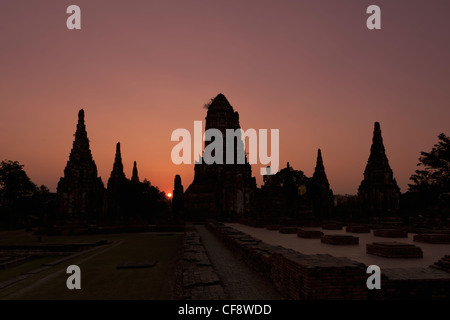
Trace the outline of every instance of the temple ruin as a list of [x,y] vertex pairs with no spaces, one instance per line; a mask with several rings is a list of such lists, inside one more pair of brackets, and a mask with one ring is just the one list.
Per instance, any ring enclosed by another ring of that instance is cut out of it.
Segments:
[[98,177],[97,168],[91,152],[84,117],[84,111],[82,108],[78,114],[78,122],[75,137],[68,161],[64,171],[64,176],[60,180],[57,187],[57,200],[58,210],[62,220],[71,221],[86,221],[93,222],[98,220],[101,215],[104,195],[104,185],[100,177]]
[[383,216],[393,216],[398,210],[399,206],[400,190],[394,177],[387,158],[383,141],[379,122],[375,122],[374,128],[373,139],[370,154],[364,173],[364,179],[358,189],[358,197],[361,204],[362,214],[363,217]]
[[[247,213],[251,212],[253,203],[254,194],[256,187],[256,180],[252,175],[251,166],[245,158],[245,164],[213,164],[209,165],[205,163],[201,161],[196,161],[194,179],[192,183],[187,189],[185,195],[185,205],[190,218],[196,220],[201,220],[207,218],[214,218],[222,220],[232,220],[242,216]],[[223,154],[226,154],[226,146],[233,143],[235,152],[234,157],[237,158],[238,144],[242,141],[227,141],[226,133],[226,129],[240,129],[239,114],[233,108],[223,94],[218,94],[209,104],[206,118],[205,131],[212,128],[220,130],[223,136],[224,146]],[[211,141],[205,141],[205,149]]]

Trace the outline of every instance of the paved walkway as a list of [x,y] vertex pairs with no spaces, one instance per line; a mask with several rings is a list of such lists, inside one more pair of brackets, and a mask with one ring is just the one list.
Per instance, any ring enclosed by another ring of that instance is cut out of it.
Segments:
[[204,226],[196,226],[208,255],[218,274],[223,284],[225,292],[230,300],[276,300],[283,299],[280,293],[276,290],[271,282],[255,271],[242,261],[241,261],[218,239]]

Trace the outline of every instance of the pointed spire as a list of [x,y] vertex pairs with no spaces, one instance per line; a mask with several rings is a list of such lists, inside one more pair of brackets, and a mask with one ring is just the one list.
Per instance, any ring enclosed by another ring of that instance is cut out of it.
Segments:
[[76,139],[80,140],[83,139],[87,139],[87,135],[85,123],[84,118],[84,111],[82,108],[80,111],[79,109],[78,118],[77,129],[75,135]]
[[321,149],[319,147],[318,152],[316,163],[316,172],[319,168],[320,169],[324,171],[324,168],[323,161],[321,153]]
[[382,215],[389,215],[397,210],[399,201],[400,191],[395,179],[386,154],[379,122],[374,122],[373,138],[368,161],[364,171],[364,179],[361,183],[358,189],[358,196],[362,206],[362,212],[367,215],[379,216]]
[[120,143],[119,141],[116,145],[116,149],[115,160],[114,167],[116,170],[117,171],[122,171],[123,173],[123,166],[121,154],[120,147]]
[[174,188],[172,192],[172,209],[175,215],[179,215],[183,210],[183,198],[184,193],[183,186],[182,184],[180,175],[176,175],[174,181]]
[[371,149],[371,153],[375,155],[381,155],[381,156],[385,154],[385,150],[384,146],[381,131],[380,124],[379,122],[375,122]]
[[82,108],[78,113],[78,121],[76,131],[74,136],[75,136],[72,149],[69,157],[69,161],[79,163],[86,163],[92,161],[92,156],[91,152],[84,119],[84,111]]
[[[58,200],[58,205],[60,213],[69,215],[71,218],[88,219],[97,219],[102,209],[102,202],[98,200],[103,197],[104,186],[101,178],[97,176],[97,168],[92,156],[87,135],[84,116],[84,109],[78,111],[78,121],[72,148],[70,153],[69,160],[64,170],[64,176],[59,181],[57,190]],[[84,195],[89,195],[89,197],[83,196]]]
[[392,172],[386,154],[381,131],[380,124],[379,122],[375,122],[374,125],[373,137],[368,162],[365,171],[366,173],[375,170],[379,170],[388,172]]
[[180,187],[182,187],[181,179],[180,175],[177,174],[175,177],[174,182],[174,189],[176,190],[180,190]]
[[315,170],[313,175],[313,179],[322,184],[327,188],[329,188],[329,183],[326,175],[322,157],[321,150],[322,149],[318,149],[318,152],[317,157]]
[[139,183],[140,181],[138,175],[137,165],[136,161],[134,161],[132,175],[131,181],[133,182],[137,182]]
[[318,149],[317,156],[316,165],[314,173],[312,179],[311,187],[313,204],[313,209],[314,215],[318,218],[326,218],[331,216],[333,205],[333,193],[331,189],[326,175],[321,152],[321,149]]
[[78,115],[78,123],[80,124],[84,124],[84,110],[82,109],[80,109]]
[[115,160],[113,165],[113,169],[111,172],[110,180],[113,179],[125,179],[125,175],[124,173],[122,160],[120,147],[120,143],[119,141],[116,145],[116,147]]

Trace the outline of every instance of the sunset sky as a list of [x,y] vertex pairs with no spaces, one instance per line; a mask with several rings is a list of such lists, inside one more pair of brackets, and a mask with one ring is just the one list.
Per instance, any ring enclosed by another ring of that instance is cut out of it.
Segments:
[[[380,122],[388,158],[402,192],[406,191],[410,175],[414,172],[421,151],[430,151],[440,132],[450,134],[450,40],[450,0],[418,1],[311,0],[281,1],[245,0],[116,1],[112,0],[36,1],[0,0],[0,159],[16,160],[23,164],[33,183],[46,185],[54,192],[68,159],[76,126],[78,109],[83,108],[94,160],[105,185],[112,169],[116,142],[120,141],[126,176],[131,177],[133,161],[137,161],[140,179],[146,178],[165,192],[172,191],[174,176],[180,173],[185,190],[193,180],[194,165],[173,165],[170,155],[175,143],[170,141],[172,130],[185,128],[193,132],[194,120],[204,120],[207,112],[202,106],[219,93],[223,93],[240,116],[241,128],[280,129],[280,162],[282,167],[287,163],[311,177],[315,165],[317,149],[321,148],[328,180],[335,194],[356,193],[369,155],[374,122]],[[366,8],[372,4],[380,5],[382,12],[382,30],[366,29]],[[81,30],[68,30],[66,9],[71,3],[81,7]],[[258,184],[262,182],[258,165],[253,165]]]

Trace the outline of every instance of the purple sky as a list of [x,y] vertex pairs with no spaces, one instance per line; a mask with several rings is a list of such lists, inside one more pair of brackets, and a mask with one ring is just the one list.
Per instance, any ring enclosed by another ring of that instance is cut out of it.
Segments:
[[[356,193],[369,155],[374,121],[380,122],[388,158],[402,192],[406,191],[409,176],[414,172],[421,151],[430,151],[441,131],[449,135],[450,70],[449,1],[379,1],[345,0],[309,1],[217,0],[149,1],[72,1],[0,1],[0,159],[19,160],[35,183],[44,184],[54,191],[68,159],[75,131],[78,109],[84,108],[92,152],[102,179],[106,183],[113,165],[116,142],[120,141],[126,174],[130,178],[133,160],[137,160],[140,178],[146,178],[166,192],[172,191],[174,174],[180,174],[186,189],[193,179],[193,165],[177,166],[171,163],[170,152],[175,143],[170,141],[171,132],[179,127],[193,130],[193,120],[204,120],[206,113],[203,104],[222,91],[240,115],[241,127],[246,128],[280,129],[280,162],[283,167],[286,162],[310,176],[314,170],[317,148],[321,148],[327,175],[334,193]],[[66,29],[66,8],[72,4],[80,5],[82,14],[82,30],[70,31]],[[372,4],[380,5],[382,12],[382,30],[371,31],[366,28],[366,8]],[[259,166],[253,166],[253,173],[260,184]]]

